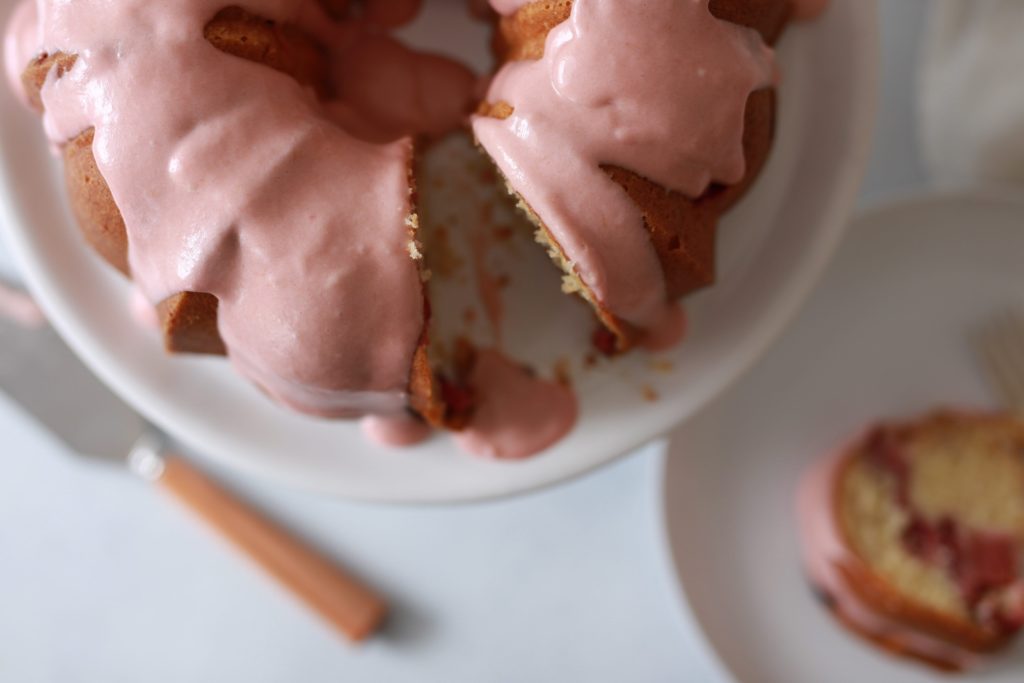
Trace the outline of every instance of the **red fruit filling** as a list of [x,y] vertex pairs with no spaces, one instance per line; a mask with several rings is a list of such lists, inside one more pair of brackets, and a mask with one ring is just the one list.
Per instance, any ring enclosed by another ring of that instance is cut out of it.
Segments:
[[864,447],[868,462],[891,477],[895,482],[897,504],[908,513],[908,521],[901,534],[901,540],[907,551],[924,562],[944,569],[956,583],[965,602],[978,623],[1006,632],[1013,632],[1024,626],[1024,579],[1021,575],[1020,557],[1015,540],[1009,535],[965,529],[951,516],[931,521],[913,507],[909,496],[910,470],[901,433],[881,426],[870,434]]
[[602,326],[595,330],[591,340],[593,347],[603,355],[607,357],[615,356],[618,352],[618,344],[617,339],[614,333],[608,329]]
[[440,377],[439,381],[442,398],[446,407],[445,423],[456,429],[464,427],[468,423],[475,407],[475,393],[472,388],[465,385],[453,382],[444,377]]

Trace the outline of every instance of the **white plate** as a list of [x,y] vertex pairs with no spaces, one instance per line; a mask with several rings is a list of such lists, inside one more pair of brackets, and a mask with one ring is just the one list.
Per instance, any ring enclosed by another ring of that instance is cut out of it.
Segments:
[[[994,401],[970,354],[965,337],[967,330],[1003,307],[1024,304],[1024,201],[951,196],[907,201],[866,214],[854,223],[832,266],[796,323],[750,376],[676,432],[665,460],[663,490],[666,531],[686,602],[722,661],[744,683],[915,683],[944,679],[924,667],[885,655],[843,631],[809,591],[799,566],[794,506],[795,486],[802,468],[875,419],[919,413],[937,405],[988,406]],[[1016,649],[983,675],[960,677],[958,681],[1021,682],[1024,649]]]
[[[153,339],[131,323],[126,284],[112,274],[84,247],[64,205],[62,184],[33,117],[19,110],[6,91],[0,98],[0,216],[11,247],[29,285],[60,332],[98,375],[154,422],[190,446],[223,463],[293,485],[354,498],[381,501],[457,501],[512,494],[547,485],[587,471],[667,431],[711,399],[753,362],[788,321],[827,263],[854,200],[868,150],[874,112],[876,57],[876,7],[866,0],[838,0],[822,22],[790,31],[782,48],[784,80],[777,147],[765,177],[723,227],[721,284],[692,303],[692,337],[671,357],[675,370],[647,380],[649,360],[637,354],[605,372],[590,373],[577,382],[583,413],[575,431],[553,449],[527,462],[503,464],[477,460],[459,453],[445,436],[406,452],[382,452],[365,442],[355,424],[316,421],[281,410],[236,376],[221,359],[167,358]],[[432,0],[431,15],[418,27],[421,32],[448,32],[448,45],[458,46],[464,1]],[[538,325],[532,335],[551,355],[578,343]],[[644,401],[637,385],[649,381],[662,397],[656,404]],[[543,320],[553,294],[535,302],[539,320]],[[483,42],[463,45],[468,53],[480,52]]]

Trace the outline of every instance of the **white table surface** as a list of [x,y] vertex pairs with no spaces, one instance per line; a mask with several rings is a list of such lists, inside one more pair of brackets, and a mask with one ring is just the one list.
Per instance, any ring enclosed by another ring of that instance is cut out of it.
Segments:
[[[0,400],[0,681],[7,683],[231,682],[324,681],[438,682],[543,681],[720,681],[706,664],[673,592],[671,570],[664,564],[655,498],[656,444],[582,481],[516,500],[454,508],[381,508],[316,498],[224,474],[225,478],[279,519],[375,582],[395,602],[396,614],[384,636],[359,649],[347,645],[175,505],[128,475],[75,460]],[[882,100],[876,148],[863,194],[865,204],[911,191],[926,184],[914,136],[913,95],[917,40],[927,0],[883,0]],[[12,271],[0,248],[0,273]]]

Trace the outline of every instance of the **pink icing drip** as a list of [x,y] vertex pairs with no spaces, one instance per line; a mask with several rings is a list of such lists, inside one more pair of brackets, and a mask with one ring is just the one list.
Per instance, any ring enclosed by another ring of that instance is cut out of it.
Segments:
[[364,436],[370,441],[382,446],[394,448],[408,447],[421,443],[430,437],[432,430],[425,422],[407,413],[401,413],[396,415],[372,415],[365,417],[361,420],[361,426]]
[[465,430],[456,434],[455,439],[462,449],[478,456],[502,459],[521,459],[540,452],[559,440],[570,431],[576,419],[578,409],[576,399],[571,389],[558,383],[537,378],[524,368],[494,349],[479,350],[469,381],[470,386],[475,389],[477,404],[472,420]]
[[817,463],[805,473],[800,482],[797,498],[797,511],[804,566],[811,582],[835,601],[840,612],[859,627],[867,632],[891,637],[907,645],[910,650],[935,658],[954,662],[965,668],[976,665],[981,659],[977,654],[914,630],[875,611],[852,590],[838,568],[853,557],[838,525],[835,510],[835,501],[838,480],[845,462],[846,448],[836,454]]
[[[623,166],[669,188],[696,198],[713,182],[736,183],[745,171],[742,138],[748,95],[773,83],[775,75],[773,54],[755,31],[712,17],[706,0],[576,0],[569,19],[549,32],[543,60],[509,63],[500,70],[487,94],[490,102],[508,102],[515,110],[506,120],[474,116],[473,127],[480,144],[490,153],[511,185],[544,222],[585,283],[613,314],[644,329],[656,325],[667,315],[664,278],[654,250],[647,237],[638,207],[600,168],[602,164]],[[498,11],[509,11],[517,3],[491,2]]]
[[641,346],[648,351],[655,352],[666,351],[673,348],[682,342],[686,335],[688,324],[688,319],[683,307],[677,304],[668,307],[667,314],[656,327],[649,329],[641,341]]
[[792,10],[793,18],[799,21],[803,21],[812,20],[818,17],[827,9],[830,0],[790,0]]
[[331,116],[352,133],[372,142],[387,142],[406,135],[419,134],[438,137],[463,124],[476,101],[477,76],[463,65],[443,57],[415,52],[388,36],[361,32],[342,47],[336,47],[333,72],[338,101],[330,104]]
[[24,327],[33,328],[43,327],[46,323],[46,319],[41,310],[30,296],[22,292],[0,284],[0,315]]
[[[235,366],[275,398],[301,411],[327,416],[399,411],[405,406],[411,359],[424,325],[422,290],[418,270],[410,254],[409,140],[370,145],[342,129],[308,90],[283,73],[218,52],[203,39],[203,27],[224,4],[222,0],[182,0],[172,3],[126,0],[116,3],[70,3],[40,0],[41,42],[30,52],[59,50],[80,55],[73,69],[58,81],[51,75],[43,90],[46,132],[57,145],[95,126],[94,154],[128,226],[131,268],[137,284],[151,303],[180,291],[210,292],[220,298],[219,327]],[[245,7],[258,15],[300,25],[327,45],[337,46],[336,60],[352,56],[358,48],[374,47],[376,71],[354,60],[353,70],[338,70],[343,92],[355,92],[350,107],[381,115],[390,95],[421,78],[446,84],[444,94],[462,98],[455,104],[433,105],[421,86],[410,95],[427,121],[424,130],[436,132],[460,118],[472,86],[466,70],[434,57],[422,62],[384,37],[359,39],[356,24],[332,25],[312,0],[252,0]],[[374,139],[420,130],[408,116],[387,118],[386,132],[374,131]],[[20,36],[31,32],[21,26],[7,41],[23,57]],[[380,23],[395,23],[409,12],[373,14]],[[363,87],[361,79],[375,80],[381,90]]]
[[138,326],[150,332],[154,332],[158,333],[162,332],[162,327],[160,319],[155,307],[137,287],[132,287],[130,299],[130,308],[133,318]]
[[534,0],[490,0],[490,4],[493,9],[503,16],[509,16],[513,14],[519,9],[531,3]]

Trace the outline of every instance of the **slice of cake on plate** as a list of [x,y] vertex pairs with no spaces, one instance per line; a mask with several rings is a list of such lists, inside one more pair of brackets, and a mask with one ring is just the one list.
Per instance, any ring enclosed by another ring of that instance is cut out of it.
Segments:
[[984,655],[1006,646],[1024,623],[1024,422],[1012,416],[939,411],[911,422],[886,423],[873,427],[835,455],[816,464],[801,481],[798,504],[805,565],[811,583],[837,618],[847,627],[887,650],[952,671],[965,669]]

